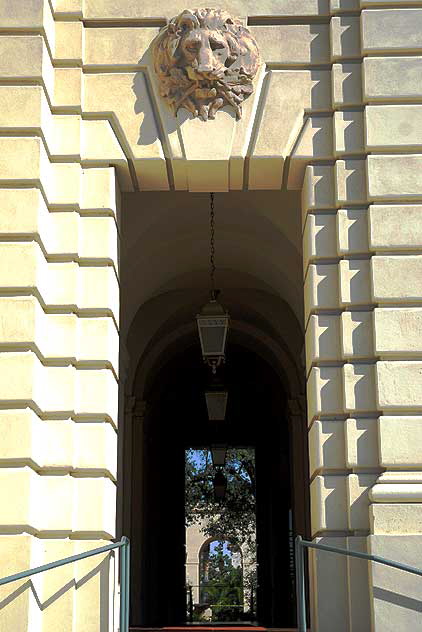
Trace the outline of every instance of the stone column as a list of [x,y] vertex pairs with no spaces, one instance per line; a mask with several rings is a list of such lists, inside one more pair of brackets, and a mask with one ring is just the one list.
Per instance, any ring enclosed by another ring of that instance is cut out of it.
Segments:
[[[115,503],[118,367],[118,325],[119,303],[117,245],[117,190],[113,167],[91,167],[83,161],[85,127],[80,115],[82,24],[69,13],[67,22],[54,22],[49,2],[37,1],[1,3],[0,20],[7,34],[0,36],[0,75],[8,82],[0,87],[0,180],[1,194],[0,235],[0,407],[0,577],[102,545],[115,536]],[[39,632],[80,630],[96,632],[106,617],[113,626],[113,605],[109,590],[113,556],[99,557],[51,571],[29,581],[16,583],[0,589],[0,629]]]

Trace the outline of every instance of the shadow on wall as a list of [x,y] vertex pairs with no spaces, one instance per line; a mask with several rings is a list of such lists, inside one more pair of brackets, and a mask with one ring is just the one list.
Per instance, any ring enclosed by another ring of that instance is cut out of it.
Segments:
[[[135,96],[135,100],[134,111],[136,115],[141,115],[142,118],[137,145],[150,145],[159,140],[160,121],[157,122],[152,105],[155,105],[155,110],[159,111],[155,100],[155,95],[152,84],[155,79],[151,76],[153,72],[152,49],[152,44],[141,57],[138,64],[145,69],[135,74],[132,88]],[[180,124],[177,118],[168,116],[170,125],[166,125],[167,129],[167,134],[171,134],[177,130]],[[182,111],[185,115],[183,122],[189,117],[187,111]]]
[[[64,584],[57,580],[57,572],[63,578],[63,572],[61,568],[44,572],[42,576],[54,575],[53,583],[55,590],[43,602],[39,595],[36,586],[36,580],[27,580],[13,591],[13,584],[10,585],[12,592],[6,597],[0,601],[0,619],[5,615],[9,621],[20,620],[21,615],[13,615],[13,610],[22,608],[20,597],[27,591],[30,591],[37,607],[41,613],[51,609],[53,617],[63,622],[69,612],[69,599],[75,604],[74,608],[70,607],[71,617],[77,618],[77,610],[86,613],[91,612],[93,618],[99,622],[98,632],[115,632],[118,628],[118,614],[115,608],[117,580],[116,573],[116,559],[112,552],[100,563],[79,579],[72,578]],[[79,576],[77,565],[84,564],[80,561],[74,564],[74,575]],[[41,585],[41,590],[44,596],[47,590],[44,581]],[[75,595],[69,594],[71,590],[79,591]],[[93,608],[97,608],[97,612],[92,612]],[[10,607],[10,614],[6,611]],[[110,563],[112,557],[114,563]],[[31,600],[31,594],[27,598]],[[46,584],[50,587],[51,583]]]
[[422,614],[422,601],[415,599],[411,597],[388,590],[375,586],[373,589],[373,594],[374,598],[400,607],[401,608],[414,611]]

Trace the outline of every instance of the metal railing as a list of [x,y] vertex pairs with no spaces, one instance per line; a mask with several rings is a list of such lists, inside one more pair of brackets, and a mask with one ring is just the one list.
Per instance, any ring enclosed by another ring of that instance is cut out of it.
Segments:
[[378,563],[414,574],[422,577],[422,569],[421,569],[390,560],[380,556],[345,549],[303,540],[301,536],[297,536],[295,540],[296,585],[297,615],[298,632],[306,632],[306,598],[304,552],[305,548],[315,549],[361,559]]
[[[190,623],[194,622],[194,613],[195,609],[207,608],[216,609],[216,612],[233,609],[239,611],[239,617],[242,612],[245,612],[245,600],[247,593],[249,596],[248,611],[254,620],[254,610],[255,598],[254,591],[256,590],[255,586],[235,586],[225,583],[217,583],[209,585],[205,582],[200,584],[187,584],[185,588],[187,596],[187,612]],[[219,595],[214,592],[220,588],[227,588],[231,592],[236,593],[237,603],[223,604],[219,602]],[[200,596],[200,602],[194,602],[193,590],[197,589]],[[221,623],[217,618],[213,622],[217,621]],[[214,603],[213,596],[216,600]],[[238,618],[239,621],[244,619]]]
[[16,581],[62,566],[104,553],[116,549],[121,548],[120,563],[120,632],[129,632],[129,605],[130,583],[129,575],[130,567],[130,540],[124,535],[120,541],[82,553],[65,558],[31,569],[23,571],[0,579],[0,586]]

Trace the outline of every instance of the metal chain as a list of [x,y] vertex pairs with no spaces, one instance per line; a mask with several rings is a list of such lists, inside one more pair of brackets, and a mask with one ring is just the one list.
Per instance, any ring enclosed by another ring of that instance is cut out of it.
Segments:
[[215,293],[215,271],[216,269],[214,260],[215,254],[215,224],[214,201],[214,193],[210,193],[210,271],[211,289],[213,297]]

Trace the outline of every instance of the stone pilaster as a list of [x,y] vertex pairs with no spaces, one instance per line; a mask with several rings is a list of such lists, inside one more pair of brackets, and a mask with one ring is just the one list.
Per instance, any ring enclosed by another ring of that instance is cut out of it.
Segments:
[[[48,1],[36,0],[29,3],[2,3],[0,18],[6,33],[0,37],[0,179],[2,207],[0,221],[0,363],[2,378],[0,389],[0,495],[0,572],[2,576],[99,546],[115,536],[119,293],[117,247],[118,191],[113,167],[94,165],[85,151],[86,127],[80,116],[82,25],[77,16],[64,22],[56,21]],[[9,585],[1,589],[1,599],[8,602],[0,611],[0,628],[36,632],[84,630],[91,632],[99,630],[101,609],[112,622],[113,610],[107,587],[114,574],[114,556],[93,559],[46,573],[29,582]]]
[[[357,3],[331,2],[330,34],[332,71],[331,159],[323,164],[313,162],[306,168],[302,198],[303,203],[306,343],[312,536],[319,541],[357,550],[367,550],[366,538],[370,531],[368,492],[376,481],[380,470],[376,437],[378,412],[376,393],[376,359],[374,350],[372,324],[374,305],[370,277],[371,255],[368,240],[368,202],[364,137],[364,107],[362,102],[361,77],[360,20]],[[368,575],[365,563],[314,552],[311,556],[313,630],[340,630],[351,632],[370,629],[371,624]]]
[[[341,546],[351,546],[420,566],[421,457],[416,446],[420,445],[420,417],[421,405],[420,360],[421,247],[421,202],[419,111],[422,90],[414,72],[419,62],[417,34],[422,8],[400,8],[401,2],[361,2],[362,11],[348,13],[344,3],[331,3],[344,11],[331,19],[331,43],[333,67],[333,137],[334,165],[307,167],[303,191],[305,283],[312,518],[313,533]],[[414,606],[420,595],[413,579],[373,564],[369,580],[372,599],[368,605],[368,581],[363,563],[312,555],[316,585],[314,608],[316,629],[345,629],[335,617],[347,615],[349,630],[372,629],[376,631],[404,626],[415,627],[419,615]],[[322,578],[337,572],[336,595],[325,593]],[[332,610],[319,608],[319,603],[336,603]]]
[[[422,88],[417,68],[421,67],[420,28],[422,24],[422,2],[416,2],[411,6],[396,0],[376,9],[371,2],[362,0],[361,27],[362,52],[365,56],[363,64],[363,85],[365,109],[365,150],[368,154],[366,169],[368,188],[368,230],[369,248],[372,254],[370,269],[372,298],[376,306],[373,312],[372,326],[376,367],[376,396],[379,415],[377,426],[380,465],[384,471],[371,491],[369,550],[376,554],[422,568],[421,546],[422,542],[422,454],[420,448],[422,437],[421,325],[422,319],[422,138],[421,132],[422,110]],[[372,564],[371,579],[374,630],[379,631],[399,627],[416,629],[420,623],[420,609],[417,605],[422,596],[420,584],[412,576]]]

